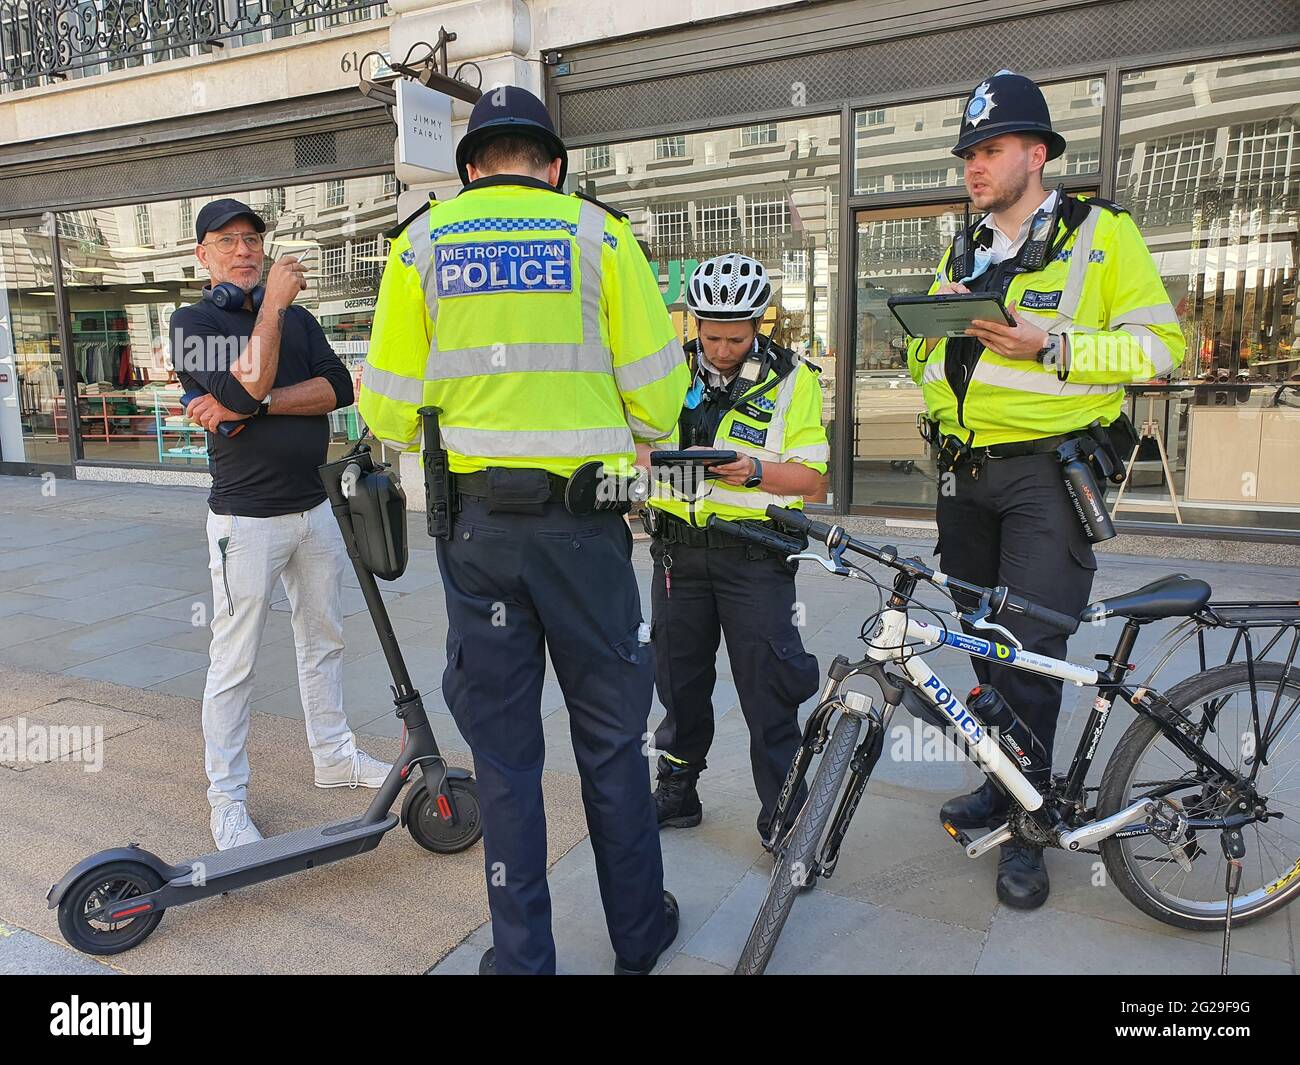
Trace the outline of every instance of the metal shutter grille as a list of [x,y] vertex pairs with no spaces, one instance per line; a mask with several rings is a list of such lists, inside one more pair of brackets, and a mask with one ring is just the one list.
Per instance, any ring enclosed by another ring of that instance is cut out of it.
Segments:
[[[926,89],[937,84],[973,83],[999,66],[1034,71],[1141,56],[1161,55],[1221,45],[1224,51],[1248,50],[1249,42],[1275,40],[1300,33],[1300,5],[1293,0],[1258,0],[1248,5],[1225,4],[1220,0],[1183,0],[1173,7],[1164,0],[1128,0],[1118,3],[1055,11],[1019,19],[964,26],[960,29],[753,64],[710,69],[653,80],[565,93],[563,76],[553,81],[560,98],[561,134],[570,138],[598,136],[616,140],[632,132],[791,109],[796,88],[802,85],[808,106],[838,106],[844,100]],[[581,48],[568,57],[580,65]]]
[[305,182],[320,174],[367,172],[392,168],[394,127],[385,122],[326,132],[281,136],[233,147],[214,145],[199,149],[0,178],[0,214],[144,202],[209,191],[271,187]]

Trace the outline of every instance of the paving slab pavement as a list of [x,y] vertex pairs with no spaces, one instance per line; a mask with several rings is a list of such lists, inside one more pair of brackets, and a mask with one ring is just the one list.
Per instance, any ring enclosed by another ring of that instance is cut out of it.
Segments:
[[[937,805],[978,782],[978,774],[961,759],[926,746],[909,716],[899,715],[833,877],[799,900],[772,969],[791,972],[1216,972],[1219,939],[1160,925],[1132,908],[1113,887],[1096,881],[1095,858],[1048,853],[1054,889],[1047,906],[1031,915],[1006,910],[993,897],[994,858],[971,862],[947,840],[937,822]],[[146,689],[140,698],[162,722],[194,714],[206,671],[206,624],[211,609],[202,526],[205,512],[202,489],[60,481],[53,499],[40,496],[39,482],[0,476],[0,665],[53,673],[43,691],[20,689],[6,693],[9,714],[38,709],[59,699],[74,700],[80,684],[124,683]],[[659,970],[665,974],[729,973],[757,907],[771,862],[759,845],[753,822],[758,811],[748,767],[747,734],[725,653],[719,654],[715,715],[719,724],[709,770],[701,784],[706,819],[698,829],[663,836],[667,883],[682,903],[683,930]],[[434,555],[419,523],[412,517],[411,566],[383,595],[442,742],[447,748],[464,749],[440,692],[446,619]],[[1271,551],[1288,565],[1102,554],[1094,598],[1139,586],[1173,571],[1206,578],[1220,598],[1300,598],[1300,555]],[[600,915],[589,841],[580,838],[558,857],[551,878],[560,969],[569,973],[608,972],[613,960]],[[265,717],[267,744],[254,756],[254,768],[303,753],[295,659],[287,612],[272,609],[259,666],[255,707]],[[824,668],[836,653],[855,654],[863,620],[877,605],[870,587],[846,583],[805,566],[798,577],[806,644]],[[386,677],[369,619],[355,610],[345,624],[348,716],[368,748],[399,733],[386,694]],[[1295,972],[1300,910],[1297,906],[1234,932],[1234,971]],[[27,940],[27,930],[51,932],[29,908],[0,894],[0,919],[15,933],[0,937],[0,965],[42,972],[70,963]],[[548,770],[581,815],[562,693],[550,676],[543,702]],[[474,972],[491,930],[480,923],[402,971]],[[202,842],[202,749],[185,766],[198,801],[158,826],[143,812],[136,819],[137,832]],[[281,896],[267,894],[259,907],[228,897],[231,921],[308,935],[310,924],[291,906],[278,917]],[[1058,743],[1059,762],[1079,739],[1092,697],[1086,689],[1067,689]],[[314,898],[365,897],[372,876],[315,871]],[[1085,627],[1071,642],[1071,660],[1087,664],[1118,638],[1119,626]],[[968,659],[945,650],[931,662],[957,691],[974,682]],[[918,529],[899,529],[892,540],[928,560],[934,535]],[[1197,672],[1195,647],[1185,645],[1167,665],[1162,681]],[[24,860],[50,863],[48,844],[32,825],[21,852]],[[634,563],[648,611],[651,566],[646,545],[638,542]],[[1112,721],[1099,752],[1099,766],[1133,716],[1124,707]],[[288,800],[273,809],[273,824],[312,819]],[[148,791],[147,778],[125,775],[112,788],[127,800],[132,786]],[[1138,650],[1155,644],[1171,623],[1148,626]],[[84,788],[69,791],[66,809],[85,808]],[[330,958],[314,957],[303,964],[328,972]],[[1211,637],[1210,654],[1222,657],[1227,642]],[[116,560],[130,580],[104,575]],[[943,600],[927,588],[920,597],[937,607]],[[139,730],[107,741],[128,744]],[[197,937],[203,921],[182,930]]]

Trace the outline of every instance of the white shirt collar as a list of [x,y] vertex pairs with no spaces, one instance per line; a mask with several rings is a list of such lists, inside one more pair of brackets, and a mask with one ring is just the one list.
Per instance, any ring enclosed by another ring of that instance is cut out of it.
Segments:
[[993,235],[992,262],[998,263],[1015,256],[1020,250],[1027,238],[1030,224],[1035,215],[1040,211],[1051,211],[1054,207],[1057,194],[1055,189],[1047,194],[1043,202],[1026,216],[1020,226],[1018,233],[1013,238],[1007,235],[995,224],[991,213],[984,217],[980,224],[987,227]]

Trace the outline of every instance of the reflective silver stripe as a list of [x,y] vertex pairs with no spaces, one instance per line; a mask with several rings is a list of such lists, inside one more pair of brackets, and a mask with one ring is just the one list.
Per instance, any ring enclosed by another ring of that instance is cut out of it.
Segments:
[[945,373],[944,360],[932,357],[926,363],[922,378],[922,384],[935,382],[945,380]]
[[[1154,368],[1150,376],[1164,376],[1174,368],[1173,356],[1166,344],[1150,329],[1143,325],[1130,324],[1129,315],[1124,315],[1125,321],[1114,328],[1129,334],[1138,340],[1143,351]],[[1146,377],[1145,368],[1139,368],[1131,365],[1123,368]]]
[[[662,429],[644,422],[627,413],[627,423],[629,431],[638,442],[656,442],[664,439]],[[673,448],[665,448],[670,450]]]
[[830,449],[828,443],[818,445],[809,445],[797,448],[782,455],[782,461],[799,462],[828,462],[830,454]]
[[633,439],[627,427],[596,428],[581,430],[492,430],[450,426],[443,424],[440,428],[446,447],[461,454],[486,458],[528,457],[581,458],[630,453],[633,449]]
[[1149,325],[1162,325],[1179,326],[1179,320],[1174,309],[1168,302],[1160,304],[1129,310],[1119,316],[1119,323],[1111,328],[1122,329],[1128,324]]
[[685,361],[685,357],[680,340],[673,338],[669,343],[657,351],[626,364],[614,367],[614,373],[619,391],[624,393],[631,392],[669,376],[677,367]]
[[1058,330],[1060,326],[1072,322],[1081,301],[1094,237],[1100,210],[1089,210],[1088,216],[1077,231],[1070,252],[1070,267],[1057,309],[1057,317],[1047,324],[1040,327],[1050,332]]
[[706,500],[710,503],[755,510],[762,512],[769,504],[784,507],[800,501],[802,497],[795,495],[776,495],[757,489],[748,490],[729,486],[723,486],[719,481],[706,482],[712,486],[712,491],[701,496],[701,501]]
[[430,320],[436,323],[438,300],[433,264],[433,252],[430,233],[430,220],[427,214],[407,227],[406,231],[415,260],[414,265],[419,274]]
[[605,219],[605,211],[588,201],[581,200],[577,234],[580,255],[581,297],[583,329],[583,341],[588,345],[597,345],[601,342],[600,319],[602,272],[602,247]]
[[411,441],[403,442],[396,442],[384,437],[379,437],[380,441],[386,448],[400,452],[404,452],[412,449],[416,442],[419,435],[413,437]]
[[556,344],[552,343],[514,344],[500,343],[492,346],[461,348],[445,351],[432,344],[425,370],[425,379],[432,381],[519,372],[571,372],[610,373],[610,352],[597,345]]
[[423,381],[377,368],[367,361],[363,366],[361,382],[363,388],[374,393],[399,402],[415,405],[423,404]]
[[1058,379],[1055,372],[1020,369],[997,365],[982,359],[976,366],[971,380],[994,386],[1047,395],[1097,395],[1114,393],[1121,385],[1084,385]]

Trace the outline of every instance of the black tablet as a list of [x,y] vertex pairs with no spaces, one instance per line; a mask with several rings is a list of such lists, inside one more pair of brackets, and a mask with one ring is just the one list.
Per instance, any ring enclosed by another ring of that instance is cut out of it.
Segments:
[[888,307],[910,336],[929,338],[963,336],[973,320],[1000,321],[1013,328],[1016,322],[1008,313],[1000,297],[994,294],[982,293],[956,293],[943,295],[914,295],[890,297],[887,301]]
[[725,465],[736,461],[738,457],[737,452],[720,450],[690,450],[672,451],[651,451],[650,460],[652,466],[700,466]]

